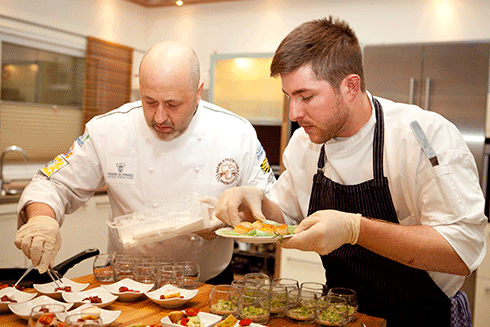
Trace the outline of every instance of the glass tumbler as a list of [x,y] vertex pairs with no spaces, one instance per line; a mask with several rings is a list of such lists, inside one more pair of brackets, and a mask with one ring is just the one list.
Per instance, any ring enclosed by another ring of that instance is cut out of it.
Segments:
[[209,296],[209,306],[210,312],[215,314],[220,315],[225,319],[230,314],[238,318],[238,308],[239,292],[239,288],[229,285],[222,284],[213,286]]
[[315,317],[315,309],[317,301],[321,296],[314,292],[308,290],[296,289],[292,289],[288,294],[288,308],[286,314],[288,320],[296,324],[310,324],[314,323]]
[[134,279],[133,274],[132,267],[133,256],[132,254],[120,253],[114,253],[113,263],[114,281],[117,282],[126,278]]
[[94,276],[98,281],[105,282],[113,282],[114,280],[113,264],[114,254],[105,253],[99,254],[94,258],[93,267],[93,272]]
[[341,297],[345,299],[347,303],[349,311],[348,314],[348,321],[351,322],[355,320],[356,318],[358,306],[358,302],[357,293],[353,290],[348,288],[338,287],[334,287],[329,290],[327,294],[330,295],[335,295]]
[[240,319],[250,319],[252,322],[260,324],[265,324],[269,321],[270,315],[270,296],[271,298],[270,289],[270,285],[261,285],[259,286],[246,286],[242,287],[239,298],[238,305],[238,312]]
[[270,286],[270,302],[271,310],[270,308],[271,317],[284,317],[286,313],[288,306],[288,292],[286,286],[278,284],[274,284]]
[[184,267],[180,266],[176,266],[172,264],[163,264],[158,268],[157,273],[156,282],[157,280],[157,288],[167,285],[172,285],[178,288],[183,288],[184,282]]
[[244,275],[244,280],[250,280],[255,281],[258,285],[270,284],[270,279],[268,275],[263,273],[248,273]]
[[65,320],[64,327],[98,327],[103,326],[101,317],[97,315],[90,315],[79,313],[73,313],[75,314],[70,314],[66,316]]
[[323,326],[345,326],[348,322],[348,312],[349,310],[347,302],[344,298],[334,295],[327,295],[322,297],[318,300],[316,304],[315,315],[315,321],[318,325]]
[[45,304],[34,306],[31,310],[27,325],[28,327],[49,326],[54,326],[59,327],[63,326],[63,318],[66,314],[66,307],[61,304],[57,304],[51,303],[49,304]]
[[192,261],[179,261],[174,264],[178,266],[184,267],[184,281],[183,288],[188,289],[197,289],[199,283],[200,269],[199,265],[196,263]]

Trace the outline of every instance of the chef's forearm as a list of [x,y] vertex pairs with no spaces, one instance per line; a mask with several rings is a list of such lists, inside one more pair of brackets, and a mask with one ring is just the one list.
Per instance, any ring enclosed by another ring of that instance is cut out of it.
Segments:
[[357,244],[378,254],[411,267],[431,271],[435,271],[465,276],[469,275],[470,271],[466,265],[444,237],[433,228],[429,226],[404,226],[396,224],[363,217],[361,221],[360,234]]
[[39,202],[35,202],[27,205],[25,208],[26,215],[27,219],[29,219],[33,217],[42,215],[51,217],[56,220],[56,217],[55,212],[52,207],[44,203]]

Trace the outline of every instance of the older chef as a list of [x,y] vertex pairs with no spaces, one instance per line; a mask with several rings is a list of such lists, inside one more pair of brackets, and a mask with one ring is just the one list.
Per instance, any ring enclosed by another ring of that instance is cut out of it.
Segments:
[[[22,194],[18,209],[18,224],[20,228],[15,239],[16,246],[43,272],[52,264],[61,244],[59,227],[63,223],[64,215],[74,212],[93,195],[95,191],[106,185],[113,215],[118,216],[146,210],[180,201],[196,193],[217,198],[226,189],[241,185],[252,185],[267,193],[276,180],[268,164],[265,152],[257,138],[254,128],[248,121],[222,108],[201,100],[203,90],[198,59],[194,51],[186,45],[176,42],[168,41],[154,45],[142,59],[139,73],[141,101],[126,104],[117,109],[96,117],[87,123],[84,134],[77,139],[67,153],[60,155],[37,173]],[[231,262],[234,241],[224,238],[217,238],[213,231],[225,225],[214,217],[209,229],[138,247],[133,252],[144,254],[171,257],[177,260],[191,260],[197,262],[202,270],[200,280],[215,283],[229,283],[233,278]],[[109,252],[123,250],[115,232],[112,228],[109,232]],[[118,169],[123,169],[125,174],[118,174]]]
[[[224,191],[215,214],[230,224],[238,223],[238,208],[279,221],[299,223],[292,238],[282,241],[284,247],[316,252],[321,255],[328,285],[352,288],[358,292],[359,311],[372,315],[386,318],[389,326],[471,326],[470,312],[464,293],[459,290],[467,276],[477,268],[485,256],[485,240],[483,232],[487,219],[484,214],[484,198],[478,182],[478,174],[474,159],[460,133],[455,126],[438,114],[425,111],[416,106],[397,103],[370,95],[364,84],[361,49],[354,31],[344,22],[330,17],[304,23],[290,33],[281,43],[275,53],[271,66],[271,76],[281,76],[283,90],[290,100],[289,118],[303,127],[295,131],[284,153],[285,170],[267,197],[254,187],[245,187]],[[438,163],[424,154],[412,128],[418,122],[437,154]]]

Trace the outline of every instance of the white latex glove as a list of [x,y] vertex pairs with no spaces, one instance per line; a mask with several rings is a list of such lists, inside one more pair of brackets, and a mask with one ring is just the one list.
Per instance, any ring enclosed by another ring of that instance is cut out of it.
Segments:
[[238,213],[243,212],[246,220],[253,221],[257,220],[264,221],[265,217],[262,212],[262,201],[264,198],[263,192],[258,188],[250,186],[245,186],[243,187],[237,187],[225,190],[219,198],[219,199],[216,211],[216,217],[231,226],[235,226],[243,220]]
[[210,196],[204,196],[199,199],[200,202],[208,205],[208,210],[210,222],[210,226],[208,228],[195,232],[194,233],[200,236],[206,240],[212,240],[218,236],[215,231],[221,228],[226,227],[226,223],[223,222],[216,218],[215,211],[218,203],[218,199]]
[[53,266],[55,257],[61,246],[61,236],[58,222],[54,218],[47,216],[37,216],[32,218],[18,230],[14,242],[17,248],[21,249],[26,256],[31,260],[34,267],[37,267],[40,274],[45,273],[49,266]]
[[321,255],[326,255],[338,248],[344,244],[348,243],[353,245],[357,243],[360,230],[361,215],[333,210],[322,210],[314,213],[303,220],[295,229],[294,236],[288,239],[283,239],[281,245],[286,248],[295,248],[304,251],[314,251]]

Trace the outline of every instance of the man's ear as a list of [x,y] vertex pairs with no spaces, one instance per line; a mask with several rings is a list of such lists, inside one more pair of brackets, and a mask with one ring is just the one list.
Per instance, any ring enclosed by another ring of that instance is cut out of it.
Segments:
[[347,100],[352,101],[356,98],[361,94],[361,81],[359,75],[355,74],[349,74],[342,80],[340,88],[342,93]]

